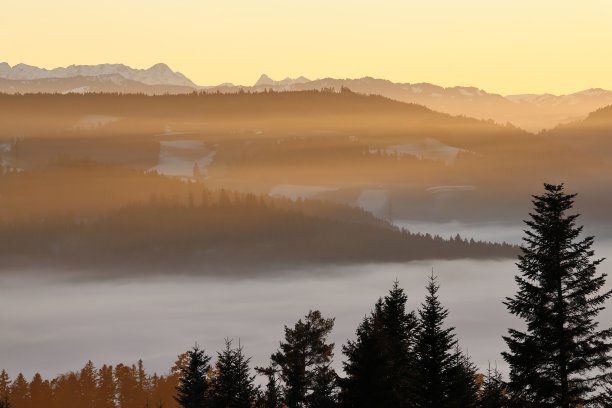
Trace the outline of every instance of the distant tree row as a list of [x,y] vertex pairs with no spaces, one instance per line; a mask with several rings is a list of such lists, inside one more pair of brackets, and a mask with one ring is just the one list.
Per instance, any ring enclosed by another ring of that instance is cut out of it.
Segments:
[[5,371],[0,372],[0,407],[5,408],[116,408],[175,407],[174,398],[175,390],[178,383],[178,369],[176,365],[168,375],[160,376],[156,374],[148,375],[145,371],[142,360],[134,365],[119,364],[115,366],[104,365],[98,369],[90,360],[80,371],[63,374],[50,380],[43,379],[38,373],[29,381],[20,373],[12,382]]
[[53,216],[40,216],[0,222],[0,252],[7,267],[26,258],[30,263],[43,259],[46,266],[73,268],[92,264],[100,268],[129,267],[136,272],[146,271],[149,267],[164,268],[175,267],[194,272],[207,273],[201,266],[204,262],[212,271],[220,267],[247,270],[285,267],[292,264],[316,265],[322,263],[389,262],[422,259],[434,259],[512,257],[518,252],[518,247],[506,244],[479,242],[456,236],[450,239],[408,232],[376,218],[362,209],[313,200],[293,200],[239,193],[223,190],[213,191],[205,189],[183,196],[150,195],[149,201],[131,204],[118,209],[84,216],[70,213]]

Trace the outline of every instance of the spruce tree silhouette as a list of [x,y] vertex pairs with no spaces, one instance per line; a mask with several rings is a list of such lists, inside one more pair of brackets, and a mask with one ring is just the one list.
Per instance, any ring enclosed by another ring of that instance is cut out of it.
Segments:
[[251,408],[255,402],[257,393],[254,384],[254,375],[251,375],[249,365],[250,359],[244,356],[243,349],[240,345],[236,348],[232,348],[232,340],[226,338],[225,343],[225,349],[218,353],[217,361],[215,365],[215,373],[211,383],[211,408]]
[[90,359],[86,364],[81,370],[79,374],[79,386],[81,394],[81,400],[84,405],[93,407],[95,406],[98,392],[98,385],[99,381],[98,374],[96,370],[92,361]]
[[22,406],[26,406],[28,402],[29,392],[29,386],[28,382],[23,374],[19,373],[11,385],[9,398],[12,405],[17,407]]
[[407,296],[396,279],[388,295],[384,297],[383,306],[382,321],[385,334],[385,340],[389,365],[388,379],[390,384],[392,403],[391,407],[395,406],[399,408],[410,406],[411,394],[411,384],[414,380],[414,370],[415,356],[413,350],[417,325],[417,319],[415,313],[406,311]]
[[8,408],[11,406],[9,401],[10,385],[10,378],[7,372],[3,368],[0,372],[0,408]]
[[344,368],[348,378],[341,380],[342,388],[341,398],[343,407],[366,407],[379,404],[389,407],[411,407],[412,395],[411,384],[414,379],[414,345],[417,320],[414,312],[406,312],[407,296],[396,280],[388,295],[378,301],[371,315],[365,318],[358,328],[356,341],[349,340],[342,350],[347,358]]
[[[30,383],[29,396],[29,407],[43,407],[48,404],[51,399],[52,395],[52,390],[50,385],[48,381],[42,379],[42,376],[37,372]],[[83,406],[87,406],[85,403],[85,398],[80,401]]]
[[612,406],[602,391],[611,381],[610,369],[612,365],[610,354],[612,347],[609,340],[612,335],[612,329],[599,330],[596,318],[612,292],[602,292],[606,274],[597,274],[597,267],[602,259],[593,260],[593,237],[579,238],[583,227],[575,225],[578,215],[568,215],[567,211],[573,208],[575,194],[566,194],[562,185],[544,184],[545,193],[533,199],[534,211],[526,223],[528,227],[518,264],[520,274],[515,277],[519,292],[512,298],[508,298],[505,303],[509,312],[525,321],[526,331],[509,329],[508,335],[504,337],[509,349],[503,356],[510,366],[509,391],[515,403],[525,407],[558,407],[565,408],[596,404],[607,407]]
[[489,364],[482,386],[482,388],[479,397],[479,408],[501,408],[506,407],[507,400],[506,399],[506,389],[501,374],[496,367],[492,368]]
[[200,349],[196,343],[192,350],[187,351],[187,364],[180,369],[179,383],[177,387],[177,394],[175,398],[178,404],[183,408],[207,408],[209,405],[209,382],[207,376],[209,368],[210,357],[205,354],[205,351]]
[[448,406],[454,408],[474,408],[478,407],[478,386],[476,382],[477,372],[477,368],[468,355],[467,355],[460,350],[458,343],[455,346],[453,369],[451,371],[451,385],[449,393],[449,402]]
[[393,406],[399,402],[392,400],[391,384],[388,380],[389,376],[389,355],[387,351],[383,319],[383,300],[379,299],[370,315],[365,317],[357,328],[355,340],[349,340],[342,348],[343,354],[347,357],[343,364],[346,377],[340,380],[341,388],[340,401],[342,407],[365,408],[380,404],[380,406]]
[[448,310],[442,307],[437,294],[439,288],[433,270],[427,288],[427,296],[419,312],[419,329],[416,338],[415,350],[416,358],[416,379],[414,393],[416,406],[420,408],[445,408],[450,406],[451,392],[455,378],[456,361],[453,351],[456,341],[453,327],[444,328],[444,322],[448,314]]

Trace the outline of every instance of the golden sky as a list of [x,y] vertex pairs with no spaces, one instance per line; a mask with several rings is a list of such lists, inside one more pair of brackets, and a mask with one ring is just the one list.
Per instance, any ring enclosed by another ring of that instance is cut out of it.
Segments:
[[504,94],[535,92],[568,93],[592,87],[612,89],[612,0],[294,0],[105,0],[3,0],[0,22],[0,60],[13,65],[21,62],[48,68],[73,64],[93,64],[117,61],[141,69],[163,61],[201,85],[210,85],[225,82],[252,84],[263,72],[276,79],[303,75],[309,78],[374,76],[400,82],[429,82],[444,86],[469,85]]

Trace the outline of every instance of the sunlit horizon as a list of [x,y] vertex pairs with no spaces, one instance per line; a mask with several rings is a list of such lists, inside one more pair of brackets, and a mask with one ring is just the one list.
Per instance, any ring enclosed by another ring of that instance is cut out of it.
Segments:
[[612,37],[612,3],[597,0],[585,7],[546,0],[536,4],[524,0],[503,4],[474,0],[454,2],[448,0],[407,2],[385,0],[374,6],[368,1],[326,3],[318,1],[284,3],[270,0],[256,3],[240,0],[223,3],[187,0],[177,4],[136,0],[128,3],[112,0],[92,11],[91,5],[68,0],[52,1],[28,0],[6,4],[0,27],[0,33],[6,40],[0,58],[11,65],[21,63],[48,68],[78,64],[122,63],[137,68],[147,68],[162,61],[200,85],[214,85],[227,82],[251,86],[263,72],[275,79],[302,76],[312,79],[329,77],[344,78],[376,77],[396,82],[418,83],[425,82],[447,87],[470,86],[501,94],[544,93],[567,94],[591,88],[612,89],[612,55],[602,50],[602,42]]

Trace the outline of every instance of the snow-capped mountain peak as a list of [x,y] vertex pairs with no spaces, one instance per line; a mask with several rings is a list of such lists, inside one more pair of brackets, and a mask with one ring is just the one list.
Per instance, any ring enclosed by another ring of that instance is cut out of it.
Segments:
[[21,63],[11,67],[9,64],[3,63],[0,66],[0,78],[15,80],[35,80],[53,78],[94,77],[105,75],[109,75],[118,74],[127,79],[140,82],[149,85],[162,85],[185,86],[196,88],[198,86],[179,72],[172,71],[166,64],[158,63],[147,69],[135,69],[122,64],[75,65],[71,65],[67,67],[60,67],[49,70]]

